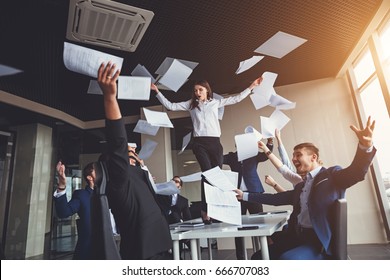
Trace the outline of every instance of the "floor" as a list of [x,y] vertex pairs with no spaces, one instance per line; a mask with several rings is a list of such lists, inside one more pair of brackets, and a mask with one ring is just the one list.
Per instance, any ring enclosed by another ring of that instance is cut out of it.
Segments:
[[[351,260],[390,260],[390,243],[388,244],[370,244],[348,245],[348,255]],[[74,240],[65,238],[57,242],[58,252],[53,252],[52,259],[67,260],[72,258],[72,247],[74,243]],[[236,259],[235,250],[217,250],[217,244],[213,244],[212,255],[213,260],[232,260]],[[202,259],[209,259],[208,252],[207,248],[202,248]],[[187,250],[185,250],[182,255],[183,259],[190,259],[190,252]],[[248,248],[248,259],[252,254],[252,250]]]

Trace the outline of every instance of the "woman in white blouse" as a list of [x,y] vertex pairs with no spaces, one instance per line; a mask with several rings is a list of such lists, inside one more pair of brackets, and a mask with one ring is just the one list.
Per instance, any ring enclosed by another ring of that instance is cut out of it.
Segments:
[[[218,108],[238,103],[248,96],[251,92],[253,88],[261,83],[263,78],[260,77],[252,82],[250,86],[238,95],[221,99],[213,99],[213,93],[208,82],[204,80],[195,82],[193,94],[191,99],[183,102],[173,103],[166,99],[159,91],[156,85],[152,84],[151,89],[155,91],[158,99],[164,107],[172,111],[189,111],[193,125],[193,152],[199,163],[202,172],[218,166],[222,169],[223,159],[223,148],[220,142],[221,131],[218,116]],[[202,203],[201,212],[202,219],[207,223],[210,223],[210,219],[207,214],[207,205],[205,201],[204,190],[204,179],[202,175],[201,190],[201,199]]]

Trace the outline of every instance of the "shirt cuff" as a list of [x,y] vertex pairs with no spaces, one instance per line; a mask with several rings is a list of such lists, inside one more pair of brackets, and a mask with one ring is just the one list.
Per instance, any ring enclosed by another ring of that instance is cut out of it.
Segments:
[[57,198],[65,194],[66,193],[66,189],[61,191],[56,190],[53,195],[56,199]]
[[367,153],[371,153],[373,150],[373,146],[368,147],[364,146],[363,145],[359,143],[358,146],[359,144],[359,149],[360,149],[366,152]]
[[246,201],[248,201],[249,197],[249,193],[247,192],[243,192],[243,199],[241,200]]

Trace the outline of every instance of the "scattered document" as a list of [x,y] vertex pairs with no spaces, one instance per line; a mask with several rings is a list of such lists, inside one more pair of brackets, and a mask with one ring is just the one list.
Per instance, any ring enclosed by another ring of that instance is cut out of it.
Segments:
[[295,49],[307,41],[307,40],[296,36],[285,33],[286,32],[279,31],[254,51],[255,52],[274,57],[281,58]]
[[294,102],[292,102],[281,96],[277,94],[276,93],[274,89],[272,95],[271,93],[270,102],[270,106],[272,106],[279,110],[286,110],[293,109],[296,107],[296,103]]
[[259,140],[263,139],[263,137],[261,133],[259,132],[254,128],[252,127],[254,126],[248,126],[246,127],[244,132],[247,133],[253,133],[257,141],[261,141]]
[[162,84],[170,89],[175,92],[177,92],[184,83],[187,82],[188,78],[191,74],[192,73],[192,69],[179,61],[175,59],[174,59],[172,63],[166,72],[161,77],[158,81],[158,83]]
[[173,125],[168,116],[166,112],[160,112],[154,111],[144,108],[143,109],[145,116],[146,119],[148,123],[154,126],[165,127],[173,128]]
[[261,126],[261,131],[263,135],[264,139],[265,138],[275,137],[274,133],[277,128],[280,132],[282,129],[290,120],[285,114],[278,110],[275,110],[271,115],[269,118],[261,116],[260,118]]
[[183,182],[185,183],[192,182],[196,182],[201,180],[201,178],[202,172],[198,172],[196,173],[184,176],[182,176],[180,177]]
[[144,77],[148,77],[150,78],[152,83],[155,83],[156,81],[155,79],[146,68],[142,65],[138,64],[133,70],[131,73],[132,76]]
[[243,134],[237,135],[235,137],[235,144],[236,142],[237,151],[238,161],[240,161],[256,156],[258,153],[258,141],[254,133],[245,133],[247,134]]
[[133,100],[150,100],[150,95],[151,77],[143,77],[123,76],[119,76],[118,81],[118,99]]
[[106,63],[110,62],[116,65],[116,69],[122,69],[123,58],[122,58],[98,51],[66,42],[65,41],[64,46],[63,58],[65,66],[68,70],[95,78],[97,78],[98,69],[102,63]]
[[0,64],[0,77],[3,76],[5,76],[17,74],[23,72],[23,71],[12,67]]
[[239,74],[251,68],[264,58],[264,56],[253,56],[253,57],[244,61],[241,61],[237,70],[236,69],[236,74]]
[[207,211],[208,216],[223,222],[235,225],[242,225],[241,210],[241,209],[240,205],[236,206],[231,206],[217,205],[209,204],[208,206],[207,204],[208,213]]
[[188,133],[188,134],[184,136],[182,143],[182,148],[180,152],[178,153],[179,155],[182,154],[189,143],[191,139],[192,132]]
[[[221,120],[223,119],[224,111],[224,107],[220,107],[219,109],[218,107],[218,119]],[[213,98],[217,99],[218,100],[223,99],[224,97],[218,94],[214,93],[213,94]]]
[[149,139],[147,139],[144,144],[143,144],[141,149],[138,155],[140,159],[145,160],[149,158],[151,156],[155,149],[158,144],[158,143]]
[[161,75],[161,76],[165,74],[167,72],[174,60],[178,60],[180,62],[193,70],[199,63],[181,59],[177,59],[169,57],[166,57],[165,59],[156,71],[155,74]]
[[236,197],[236,193],[233,191],[223,191],[216,187],[210,185],[204,182],[205,194],[207,204],[222,205],[226,205],[235,206],[239,205],[239,203]]
[[275,82],[278,75],[278,74],[270,72],[264,72],[263,75],[262,74],[263,79],[262,83],[254,88],[253,91],[254,92],[250,97],[256,109],[257,110],[269,105],[270,105],[270,100],[271,96],[274,91],[273,87]]
[[87,92],[88,94],[92,94],[103,95],[103,93],[97,81],[98,80],[90,80],[89,86]]
[[217,166],[202,173],[210,184],[224,191],[237,189],[237,182],[236,184],[232,183],[222,170]]
[[159,129],[159,126],[154,126],[150,124],[145,120],[141,120],[140,118],[137,123],[133,131],[133,132],[155,136],[157,133]]
[[165,195],[171,195],[179,193],[181,191],[176,187],[176,183],[172,180],[164,183],[157,183],[156,186],[156,194]]

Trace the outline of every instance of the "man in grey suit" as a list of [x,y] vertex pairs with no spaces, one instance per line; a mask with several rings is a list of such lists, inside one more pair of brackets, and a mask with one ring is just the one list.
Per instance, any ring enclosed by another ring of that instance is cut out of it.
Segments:
[[[274,194],[244,193],[240,190],[236,190],[238,200],[252,201],[264,204],[277,205],[293,205],[293,211],[289,220],[286,232],[273,244],[269,247],[271,259],[332,259],[332,232],[330,216],[331,207],[335,200],[344,198],[346,189],[363,180],[377,150],[373,146],[372,138],[375,122],[369,117],[365,128],[360,130],[354,126],[351,126],[359,141],[355,156],[349,167],[343,169],[339,165],[328,168],[322,167],[319,160],[319,149],[311,143],[303,143],[295,146],[292,160],[299,174],[307,173],[305,180],[295,185],[293,190]],[[271,151],[263,144],[265,154],[271,156]],[[252,256],[252,260],[260,258],[261,254],[257,252]]]

